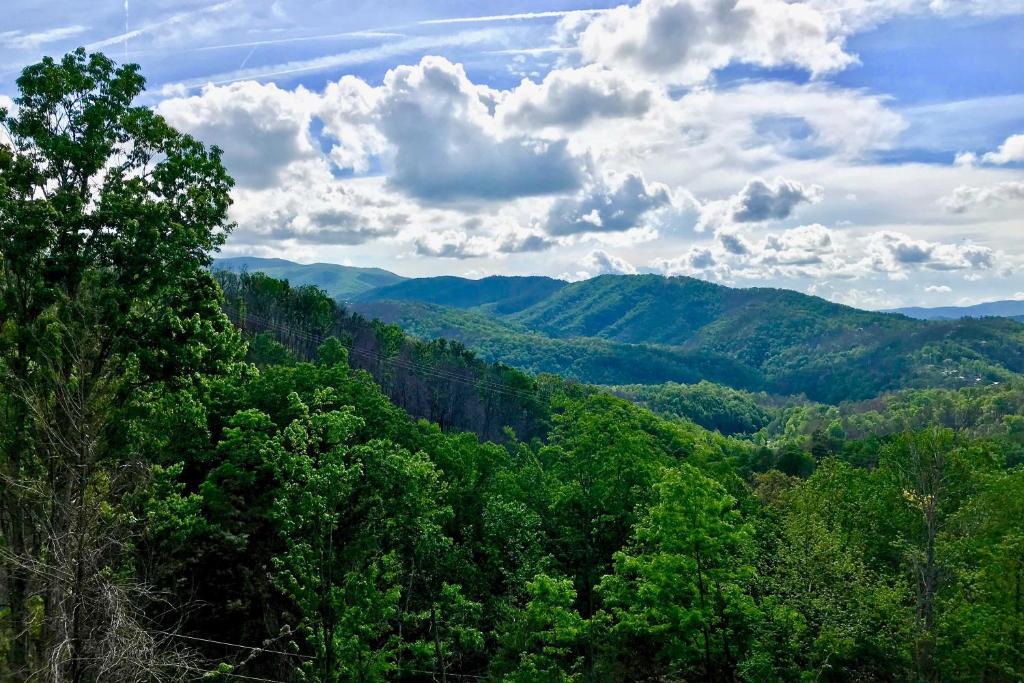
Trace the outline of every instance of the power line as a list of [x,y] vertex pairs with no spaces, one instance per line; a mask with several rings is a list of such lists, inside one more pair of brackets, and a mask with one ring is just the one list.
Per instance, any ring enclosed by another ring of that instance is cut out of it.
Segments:
[[217,671],[212,673],[223,676],[228,676],[241,679],[256,681],[263,683],[289,683],[278,679],[273,679],[246,675],[229,672]]
[[[307,660],[316,660],[314,656],[284,651],[252,646],[206,638],[162,631],[155,631],[155,633],[177,638],[219,645],[252,651],[276,654],[294,657]],[[232,676],[238,678],[271,683],[286,683],[278,680],[251,676],[230,672],[210,672],[221,675]],[[464,678],[482,680],[487,677],[477,675],[454,673],[445,673],[444,675],[460,679]],[[435,675],[443,673],[436,671],[412,669],[403,669],[409,673],[417,673]]]
[[238,648],[260,652],[264,652],[283,655],[306,659],[315,659],[313,656],[290,652],[270,649],[261,647],[250,646],[194,636],[183,635],[183,634],[160,631],[155,632],[172,637]]

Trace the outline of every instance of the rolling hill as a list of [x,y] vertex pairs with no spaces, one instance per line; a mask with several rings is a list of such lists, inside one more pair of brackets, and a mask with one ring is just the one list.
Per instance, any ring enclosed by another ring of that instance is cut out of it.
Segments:
[[914,318],[928,320],[945,320],[960,319],[968,317],[1008,317],[1020,320],[1024,318],[1024,300],[1002,300],[961,307],[954,306],[938,307],[912,307],[893,309],[887,312],[899,313]]
[[[588,383],[611,384],[693,383],[705,379],[744,390],[803,395],[823,403],[857,400],[904,388],[981,386],[1007,380],[1024,370],[1024,324],[1000,317],[924,320],[905,315],[860,310],[789,290],[764,288],[736,289],[692,278],[649,275],[607,275],[572,283],[545,277],[489,277],[477,280],[449,276],[409,279],[381,270],[319,264],[301,265],[282,260],[245,258],[217,260],[215,268],[258,271],[301,285],[314,284],[362,315],[396,324],[417,337],[451,339],[463,343],[486,359],[535,373],[550,372]],[[993,306],[970,309],[976,314],[1015,310]]]
[[441,276],[437,277],[411,279],[364,292],[356,299],[365,301],[396,300],[436,304],[460,309],[481,307],[499,314],[509,314],[525,309],[546,299],[569,284],[565,281],[539,276],[492,276],[474,280],[460,277]]
[[226,270],[237,273],[246,272],[261,272],[271,277],[288,280],[292,286],[314,285],[325,291],[330,297],[341,300],[347,300],[365,291],[401,282],[404,278],[389,271],[377,268],[363,268],[324,263],[300,264],[282,259],[277,259],[250,257],[215,258],[213,265],[213,270]]
[[[586,382],[626,384],[707,379],[736,387],[782,394],[803,394],[826,403],[865,398],[904,387],[973,386],[1003,381],[1024,370],[1024,325],[1002,318],[926,321],[898,315],[860,310],[789,290],[731,288],[687,277],[607,276],[561,285],[545,285],[551,293],[524,307],[538,292],[525,297],[508,278],[490,278],[485,287],[472,280],[425,278],[362,293],[354,306],[365,315],[381,317],[423,337],[443,336],[458,339],[488,358],[532,371],[558,372]],[[512,293],[505,299],[496,296],[505,289]]]

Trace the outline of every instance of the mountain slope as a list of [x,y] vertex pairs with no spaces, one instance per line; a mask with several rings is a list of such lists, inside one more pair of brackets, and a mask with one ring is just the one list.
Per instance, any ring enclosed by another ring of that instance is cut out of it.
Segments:
[[353,309],[364,316],[397,325],[412,335],[424,339],[444,338],[461,342],[489,362],[500,362],[531,373],[552,373],[583,382],[601,384],[647,383],[654,384],[665,382],[693,383],[705,379],[743,388],[760,388],[765,382],[758,372],[725,355],[653,344],[631,344],[593,337],[555,338],[533,331],[511,320],[490,316],[484,313],[417,302],[397,301],[354,302]]
[[543,301],[567,285],[564,281],[546,277],[536,276],[517,277],[491,276],[476,280],[450,276],[411,279],[365,292],[358,298],[363,301],[391,300],[419,302],[461,308],[469,308],[487,306],[497,314],[513,313]]
[[1024,318],[1024,300],[1002,300],[961,307],[954,306],[938,307],[912,307],[893,309],[886,312],[899,313],[914,318],[928,320],[957,319],[968,317],[988,317],[992,316],[1007,317],[1018,319]]
[[[1007,380],[1024,369],[1024,326],[1004,318],[925,321],[898,315],[860,310],[789,290],[731,288],[690,278],[639,275],[599,277],[561,286],[526,308],[523,296],[507,278],[491,278],[484,296],[475,282],[443,277],[440,283],[416,282],[411,294],[401,286],[364,292],[358,305],[364,314],[380,315],[421,336],[446,336],[458,339],[490,358],[532,371],[560,372],[587,382],[626,384],[704,378],[736,387],[785,394],[803,394],[824,402],[861,399],[900,388],[972,386]],[[386,303],[380,299],[396,295],[431,301],[432,306]],[[452,301],[462,309],[456,317]],[[509,298],[495,298],[507,289]]]
[[379,268],[363,268],[324,263],[308,264],[300,264],[285,260],[251,257],[217,258],[213,264],[213,270],[225,270],[237,273],[246,272],[260,272],[277,279],[287,279],[293,287],[312,285],[319,287],[333,298],[345,300],[370,289],[392,285],[405,279],[401,276]]

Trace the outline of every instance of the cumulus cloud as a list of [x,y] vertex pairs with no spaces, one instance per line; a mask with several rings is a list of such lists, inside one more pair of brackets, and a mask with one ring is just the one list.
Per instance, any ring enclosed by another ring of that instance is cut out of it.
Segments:
[[598,249],[592,251],[583,259],[581,263],[589,274],[593,276],[607,274],[636,274],[637,270],[630,262],[622,258],[610,254],[603,250]]
[[988,247],[967,243],[958,244],[933,242],[915,239],[903,233],[883,231],[868,236],[865,241],[871,265],[875,270],[888,273],[901,273],[908,267],[917,267],[940,271],[961,270],[987,270],[995,265],[995,253]]
[[698,231],[740,223],[755,223],[785,219],[791,216],[799,205],[821,202],[825,190],[819,185],[807,185],[777,176],[772,182],[757,177],[751,180],[735,195],[725,200],[708,202],[701,208],[699,220],[694,228]]
[[796,206],[803,203],[815,203],[821,200],[824,190],[818,185],[805,185],[779,177],[770,183],[760,179],[750,180],[736,197],[731,217],[735,222],[759,222],[784,219],[791,215]]
[[470,82],[462,67],[440,57],[424,57],[418,65],[397,67],[386,74],[376,109],[380,130],[389,143],[390,171],[388,181],[391,186],[425,202],[446,202],[465,200],[497,200],[570,191],[580,186],[587,162],[569,152],[566,140],[549,140],[504,132],[493,114],[501,94]]
[[324,134],[336,141],[330,152],[331,159],[340,169],[349,169],[361,173],[367,170],[372,157],[383,153],[386,142],[376,125],[375,112],[379,97],[379,91],[355,76],[344,76],[339,81],[331,83],[325,88],[317,112],[323,124]]
[[745,255],[750,253],[751,247],[741,235],[730,232],[720,232],[718,235],[719,241],[723,248],[729,253],[739,255]]
[[320,245],[359,245],[379,238],[395,236],[409,224],[415,207],[400,204],[377,193],[354,186],[330,182],[329,174],[324,167],[310,167],[290,170],[281,186],[263,190],[239,188],[230,215],[239,224],[232,236],[232,243],[262,244],[286,241],[297,244]]
[[455,259],[464,259],[480,257],[489,255],[493,250],[493,245],[486,239],[480,236],[472,236],[463,231],[455,230],[446,230],[438,232],[431,232],[415,238],[413,242],[416,254],[422,256]]
[[498,108],[499,115],[508,124],[526,130],[547,127],[578,128],[595,119],[642,116],[651,108],[653,92],[649,87],[639,86],[622,74],[595,65],[577,69],[562,69],[550,71],[539,84],[527,79],[511,92]]
[[604,13],[584,17],[572,16],[563,19],[562,34],[575,37],[584,61],[657,77],[673,83],[692,84],[706,80],[712,72],[736,61],[765,67],[794,66],[818,74],[839,70],[856,60],[844,51],[842,37],[831,35],[824,15],[809,4],[771,0],[642,0],[637,6],[623,5]]
[[968,168],[972,167],[978,162],[978,156],[973,152],[960,152],[955,155],[954,161],[954,165],[959,167]]
[[547,250],[554,246],[555,242],[541,232],[513,229],[500,237],[497,246],[497,251],[507,254],[529,252],[538,252]]
[[835,253],[834,232],[819,223],[794,228],[778,234],[769,234],[760,247],[760,262],[768,265],[791,266],[804,266],[823,263],[824,258]]
[[924,291],[930,293],[948,293],[952,292],[952,288],[946,285],[929,285],[924,287]]
[[608,180],[597,181],[577,196],[557,199],[550,208],[544,225],[548,233],[561,236],[589,232],[623,232],[636,227],[649,212],[669,205],[673,201],[668,187],[659,183],[648,183],[638,174],[628,173]]
[[741,239],[741,249],[731,245],[726,237],[730,233],[719,233],[717,242],[692,245],[679,256],[655,259],[650,265],[653,270],[669,275],[689,275],[731,283],[740,280],[776,281],[780,279],[849,280],[869,279],[881,275],[891,281],[906,280],[913,271],[959,271],[970,277],[995,269],[1003,255],[985,246],[969,243],[956,244],[918,240],[901,233],[882,231],[855,238],[819,224],[810,224],[768,234],[760,239]]
[[159,104],[156,111],[167,119],[172,126],[188,132],[206,143],[217,145],[223,149],[225,165],[240,185],[258,188],[267,188],[281,183],[283,170],[293,162],[318,158],[319,152],[309,133],[311,118],[317,106],[317,96],[301,87],[293,91],[282,90],[275,85],[248,81],[222,86],[206,86],[198,96],[166,99]]
[[1002,165],[1017,162],[1024,162],[1024,134],[1019,134],[1008,137],[996,151],[987,153],[983,155],[982,160],[987,163]]
[[982,187],[962,185],[955,188],[951,194],[940,199],[939,203],[947,211],[953,213],[964,213],[980,206],[994,205],[1011,201],[1019,201],[1024,200],[1024,181],[1007,181],[990,186]]
[[667,276],[675,276],[684,275],[705,277],[709,279],[726,279],[729,273],[728,265],[720,264],[712,249],[705,246],[694,245],[678,257],[670,258],[660,257],[651,262],[650,267],[657,272]]

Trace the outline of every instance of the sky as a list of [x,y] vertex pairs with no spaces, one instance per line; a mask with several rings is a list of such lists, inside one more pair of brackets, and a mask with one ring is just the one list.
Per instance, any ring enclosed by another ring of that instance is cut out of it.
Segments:
[[571,0],[467,1],[132,0],[73,2],[8,0],[0,28],[0,105],[15,109],[17,74],[27,64],[80,47],[141,65],[149,87],[142,100],[178,128],[223,149],[225,164],[236,179],[231,216],[237,225],[222,253],[382,267],[406,276],[539,274],[576,280],[607,273],[686,275],[740,287],[785,287],[863,308],[975,303],[1024,295],[1024,0],[644,0],[628,4]]

